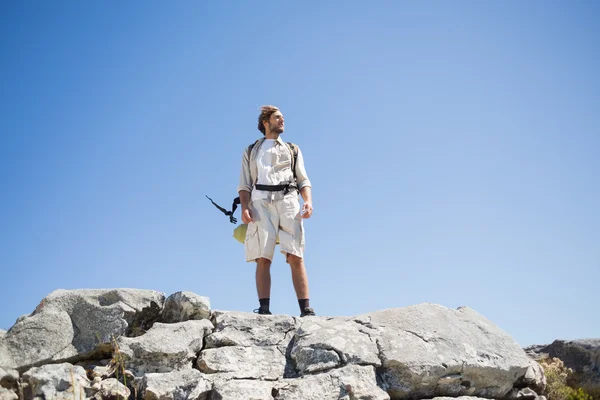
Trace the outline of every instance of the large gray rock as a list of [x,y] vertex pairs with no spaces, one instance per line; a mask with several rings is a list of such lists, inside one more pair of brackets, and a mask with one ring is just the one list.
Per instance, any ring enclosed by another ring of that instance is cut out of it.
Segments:
[[341,399],[382,400],[389,400],[390,396],[377,385],[375,369],[373,366],[367,366],[349,365],[342,368],[331,370],[328,374],[323,373],[314,375],[306,375],[300,378],[292,379],[285,379],[276,383],[274,387],[274,399],[279,400],[337,400]]
[[72,345],[75,333],[69,314],[63,311],[52,310],[47,312],[34,315],[15,324],[0,341],[0,347],[4,347],[4,351],[0,350],[0,365],[12,368],[20,368],[58,360],[63,360],[77,354],[77,349]]
[[20,319],[0,340],[0,365],[25,370],[31,366],[40,365],[45,363],[66,361],[75,362],[98,353],[109,353],[111,338],[124,335],[136,336],[145,332],[159,316],[164,302],[164,294],[151,290],[121,289],[110,290],[98,289],[83,289],[79,290],[57,290],[44,298],[33,313]]
[[18,400],[18,395],[12,390],[7,389],[2,387],[0,387],[0,400]]
[[210,301],[208,297],[200,296],[191,292],[177,292],[168,297],[165,303],[162,315],[162,322],[171,323],[183,322],[189,320],[195,320],[206,319],[210,317]]
[[4,336],[7,332],[6,330],[2,329],[0,329],[0,338]]
[[91,385],[83,368],[79,366],[74,366],[68,363],[50,364],[39,367],[32,368],[23,374],[23,381],[28,385],[25,391],[27,398],[32,398],[36,400],[50,399],[67,400],[87,398],[87,393]]
[[508,394],[516,383],[522,381],[530,363],[528,357],[513,339],[488,320],[471,309],[464,307],[454,310],[434,304],[421,304],[405,308],[385,310],[367,314],[355,319],[368,328],[370,336],[376,340],[383,365],[381,376],[383,388],[394,398],[416,398],[470,395],[492,398],[501,398]]
[[203,346],[204,336],[211,332],[213,327],[211,322],[207,320],[192,320],[173,324],[156,323],[144,336],[132,338],[122,337],[117,340],[120,353],[123,357],[126,368],[138,376],[148,373],[163,373],[181,369],[191,369]]
[[239,400],[243,399],[262,400],[273,400],[272,393],[273,383],[267,381],[247,380],[218,380],[214,385],[213,391],[210,398],[212,400]]
[[337,367],[343,365],[352,364],[380,366],[381,362],[378,356],[377,342],[364,332],[364,327],[352,320],[337,318],[312,317],[303,321],[302,326],[297,330],[290,356],[295,361],[297,370],[301,373],[311,373]]
[[286,361],[285,355],[275,346],[257,347],[229,346],[215,349],[205,349],[198,359],[197,365],[201,371],[208,374],[217,373],[227,373],[232,377],[236,379],[252,379],[275,380],[284,376]]
[[297,319],[284,315],[274,315],[270,316],[241,312],[231,312],[213,311],[213,320],[215,327],[214,332],[206,338],[206,348],[213,348],[227,346],[278,346],[282,348],[286,348],[300,323]]
[[204,374],[195,369],[189,369],[163,373],[147,373],[140,381],[139,388],[139,392],[144,400],[207,400],[212,388],[212,382],[205,378]]

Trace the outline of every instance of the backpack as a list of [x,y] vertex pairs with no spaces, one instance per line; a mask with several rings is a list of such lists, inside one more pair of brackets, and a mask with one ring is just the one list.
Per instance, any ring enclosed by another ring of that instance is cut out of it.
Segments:
[[[231,223],[236,224],[237,220],[233,215],[236,210],[238,205],[241,204],[239,196],[233,200],[232,208],[231,212],[225,209],[214,202],[210,197],[206,196],[214,206],[229,217]],[[293,173],[293,179],[295,183],[297,180],[296,171],[295,169],[297,160],[298,152],[298,146],[293,143],[289,142],[285,142],[285,143],[292,154],[291,168]],[[253,148],[261,139],[258,139],[253,143],[249,145],[246,151],[249,157]]]

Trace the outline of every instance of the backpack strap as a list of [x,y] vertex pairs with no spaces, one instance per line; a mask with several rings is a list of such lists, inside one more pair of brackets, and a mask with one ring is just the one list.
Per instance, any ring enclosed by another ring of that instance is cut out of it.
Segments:
[[292,158],[291,167],[293,173],[294,181],[296,181],[296,167],[298,152],[298,146],[293,143],[289,142],[286,142],[287,145],[289,149],[293,156]]

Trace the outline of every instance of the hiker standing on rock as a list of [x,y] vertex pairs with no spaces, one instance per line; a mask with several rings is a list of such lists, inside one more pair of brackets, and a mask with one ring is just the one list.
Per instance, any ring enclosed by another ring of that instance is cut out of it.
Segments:
[[[304,246],[303,219],[311,216],[313,211],[312,204],[311,184],[307,176],[301,151],[295,144],[285,142],[279,137],[284,131],[284,117],[276,106],[262,106],[258,121],[258,128],[264,136],[246,149],[243,155],[238,190],[242,211],[242,222],[248,225],[245,240],[245,253],[247,262],[256,262],[256,283],[260,307],[255,312],[269,315],[271,282],[270,269],[273,258],[276,241],[291,268],[292,278],[302,317],[316,315],[309,303],[309,295],[308,280],[303,260]],[[298,191],[305,202],[300,210]]]

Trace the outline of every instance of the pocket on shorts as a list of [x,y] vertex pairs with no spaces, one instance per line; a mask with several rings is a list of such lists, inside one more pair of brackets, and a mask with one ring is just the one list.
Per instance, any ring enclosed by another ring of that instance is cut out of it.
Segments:
[[247,253],[251,253],[257,250],[259,247],[258,226],[256,222],[249,222],[244,243],[246,248]]

